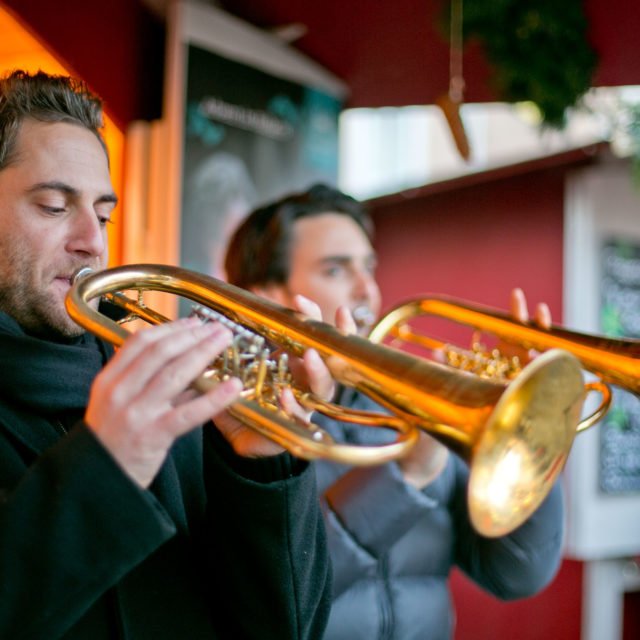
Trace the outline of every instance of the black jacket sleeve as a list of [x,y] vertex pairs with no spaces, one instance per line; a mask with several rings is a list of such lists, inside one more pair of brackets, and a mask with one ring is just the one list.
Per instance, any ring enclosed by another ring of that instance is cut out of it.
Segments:
[[79,427],[44,453],[25,471],[23,461],[6,439],[0,440],[0,547],[0,638],[60,638],[104,592],[175,533],[175,527],[152,495],[139,489],[129,480],[88,430]]
[[230,638],[246,638],[312,640],[321,638],[328,618],[331,594],[331,566],[328,558],[325,531],[318,502],[314,471],[309,463],[294,458],[287,453],[272,458],[250,459],[235,456],[226,442],[214,428],[205,430],[205,474],[209,504],[207,512],[207,528],[209,539],[207,558],[208,568],[215,580],[218,575],[216,620],[224,621]]

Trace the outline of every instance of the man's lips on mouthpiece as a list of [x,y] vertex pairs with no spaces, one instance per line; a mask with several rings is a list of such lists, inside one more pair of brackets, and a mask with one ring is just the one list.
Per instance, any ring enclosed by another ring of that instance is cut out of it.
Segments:
[[367,306],[362,305],[353,309],[352,313],[354,320],[359,328],[366,327],[370,327],[375,321],[375,317],[371,309]]

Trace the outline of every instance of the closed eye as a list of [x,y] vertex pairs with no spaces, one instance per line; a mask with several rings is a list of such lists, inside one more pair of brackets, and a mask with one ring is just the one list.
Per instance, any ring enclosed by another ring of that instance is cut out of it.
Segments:
[[45,212],[52,215],[58,215],[63,213],[67,210],[66,209],[65,207],[56,207],[44,205],[40,205],[40,208]]

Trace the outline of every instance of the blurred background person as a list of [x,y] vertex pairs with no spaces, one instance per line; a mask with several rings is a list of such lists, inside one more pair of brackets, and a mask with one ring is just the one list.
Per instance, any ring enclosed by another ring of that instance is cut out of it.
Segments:
[[[401,460],[374,467],[351,467],[325,461],[315,463],[334,571],[333,604],[325,640],[350,640],[382,638],[431,640],[451,638],[456,624],[448,582],[454,564],[487,591],[504,600],[533,596],[551,582],[560,565],[563,537],[563,496],[558,482],[537,511],[525,523],[504,538],[484,538],[472,528],[467,509],[466,494],[469,471],[465,463],[424,432],[417,445]],[[366,335],[380,313],[381,297],[375,276],[376,254],[372,243],[374,226],[361,203],[329,186],[318,184],[303,192],[293,194],[253,211],[236,230],[227,249],[225,264],[228,281],[286,306],[295,307],[295,297],[300,294],[318,303],[327,322],[349,308],[361,335]],[[387,431],[337,422],[316,414],[313,420],[340,442],[373,445],[391,441],[396,435]],[[356,390],[340,387],[334,401],[350,408],[380,411],[380,407]],[[512,291],[512,313],[521,320],[527,319],[526,301],[521,291]],[[537,310],[537,320],[543,324],[550,322],[545,304]]]

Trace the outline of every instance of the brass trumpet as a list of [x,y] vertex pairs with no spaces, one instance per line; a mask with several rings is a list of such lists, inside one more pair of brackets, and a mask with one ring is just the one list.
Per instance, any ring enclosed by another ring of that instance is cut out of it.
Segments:
[[397,305],[386,313],[371,330],[369,338],[378,344],[390,337],[397,343],[415,344],[430,350],[448,351],[451,347],[444,342],[416,332],[411,328],[410,321],[418,316],[433,316],[471,327],[479,332],[490,334],[506,342],[528,349],[533,349],[542,352],[552,349],[561,349],[569,352],[579,359],[583,368],[595,374],[601,382],[587,383],[587,389],[599,392],[602,396],[600,405],[593,415],[583,420],[578,426],[578,431],[582,431],[601,419],[609,407],[611,400],[610,384],[616,385],[636,394],[640,394],[640,339],[618,339],[574,331],[555,325],[545,330],[531,321],[522,323],[502,311],[443,296],[433,296],[408,300]]
[[[120,267],[95,273],[78,272],[66,300],[68,313],[80,325],[117,346],[122,344],[130,332],[94,309],[88,302],[102,297],[153,324],[167,320],[141,302],[142,291],[153,290],[176,294],[203,306],[205,316],[211,313],[231,324],[238,332],[237,342],[194,383],[200,389],[228,375],[238,375],[246,384],[241,398],[230,409],[236,417],[304,459],[324,458],[355,465],[379,464],[404,455],[415,442],[421,428],[466,459],[470,463],[469,508],[472,523],[480,533],[489,536],[504,535],[519,525],[541,504],[562,469],[572,445],[586,393],[579,360],[565,350],[551,349],[533,361],[511,383],[483,379],[354,335],[345,335],[330,324],[315,321],[217,279],[176,267],[149,264]],[[337,420],[394,428],[399,434],[393,443],[370,448],[335,443],[325,431],[285,415],[275,400],[282,385],[291,383],[282,361],[274,362],[264,344],[299,355],[308,348],[316,349],[337,381],[360,390],[389,410],[391,415],[355,412],[323,401],[292,387],[300,402]],[[124,294],[125,290],[139,292],[135,300]],[[244,370],[242,364],[247,358],[251,364]],[[247,339],[247,331],[259,340]],[[251,345],[243,351],[239,344]]]

